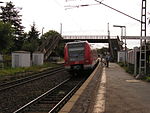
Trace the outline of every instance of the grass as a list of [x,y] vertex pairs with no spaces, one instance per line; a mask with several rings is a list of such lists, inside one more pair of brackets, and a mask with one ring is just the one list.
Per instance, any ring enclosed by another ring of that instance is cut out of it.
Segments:
[[45,63],[44,65],[38,66],[25,67],[11,68],[4,69],[0,70],[0,76],[13,75],[18,73],[29,72],[37,72],[45,68],[50,67],[56,67],[57,65],[58,64],[50,63]]
[[116,63],[122,67],[124,67],[125,64],[122,62],[118,62]]
[[150,82],[150,76],[146,76],[141,79],[148,82]]
[[118,63],[123,69],[124,67],[125,71],[131,74],[135,73],[134,72],[134,65],[132,64],[128,64],[128,66],[124,63],[120,62]]
[[145,77],[145,80],[149,82],[150,82],[150,76],[146,76],[148,77]]
[[[134,65],[128,64],[128,67],[124,65],[126,64],[119,62],[118,65],[119,65],[126,70],[126,72],[130,73],[131,74],[135,73],[134,72]],[[150,74],[149,74],[144,77],[140,79],[148,82],[150,82]]]

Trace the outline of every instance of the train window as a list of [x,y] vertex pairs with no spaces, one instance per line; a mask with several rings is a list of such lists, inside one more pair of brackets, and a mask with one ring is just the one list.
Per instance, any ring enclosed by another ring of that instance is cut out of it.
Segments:
[[84,50],[84,48],[82,47],[78,48],[69,48],[69,52],[72,51],[77,51]]
[[75,61],[84,60],[84,51],[82,50],[79,50],[75,51],[70,51],[69,54],[70,61]]
[[84,43],[71,43],[73,44],[68,44],[68,48],[75,48],[84,47]]
[[71,43],[73,44],[68,44],[68,49],[69,57],[70,61],[79,61],[84,60],[84,44],[86,43]]

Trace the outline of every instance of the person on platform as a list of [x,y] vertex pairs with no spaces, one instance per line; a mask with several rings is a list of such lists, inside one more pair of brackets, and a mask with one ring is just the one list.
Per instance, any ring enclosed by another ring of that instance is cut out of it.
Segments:
[[110,57],[107,53],[105,58],[106,62],[106,67],[110,67],[109,66]]

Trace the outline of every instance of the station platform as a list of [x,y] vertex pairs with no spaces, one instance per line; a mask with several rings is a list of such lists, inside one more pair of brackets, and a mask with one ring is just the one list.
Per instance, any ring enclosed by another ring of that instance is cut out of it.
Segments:
[[96,68],[92,74],[80,88],[74,95],[64,106],[59,112],[60,113],[149,113],[150,109],[149,104],[150,106],[150,100],[149,96],[150,92],[150,84],[146,82],[140,80],[136,80],[133,76],[125,72],[125,70],[115,63],[110,63],[110,65],[108,68],[104,67],[102,68],[100,64],[97,68]]
[[94,102],[95,98],[96,94],[97,96],[97,91],[100,84],[99,84],[101,79],[102,71],[103,69],[101,65],[99,64],[92,74],[89,77],[79,89],[72,97],[64,106],[59,112],[60,113],[86,113],[88,109],[87,109],[91,104],[92,103]]

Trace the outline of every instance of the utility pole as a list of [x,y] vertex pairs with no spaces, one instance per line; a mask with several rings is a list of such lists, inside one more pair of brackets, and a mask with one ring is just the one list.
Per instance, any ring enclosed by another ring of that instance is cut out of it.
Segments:
[[141,31],[140,46],[140,54],[139,69],[139,76],[147,75],[146,74],[146,0],[142,0],[142,4],[141,15]]
[[[113,27],[117,27],[121,28],[121,38],[123,35],[123,33],[125,37],[126,37],[126,26],[118,25],[113,25]],[[127,62],[127,47],[126,38],[125,39],[124,41],[126,42],[124,42],[125,46],[124,49],[125,47],[125,60],[124,61],[126,66]],[[122,41],[123,41],[122,37],[121,40]],[[124,29],[123,30],[123,28],[124,28]],[[124,33],[123,32],[124,30]]]
[[108,29],[108,39],[109,45],[110,53],[113,59],[114,59],[113,48],[112,50],[112,45],[110,37],[110,36],[109,23],[107,24],[108,26],[107,25]]

